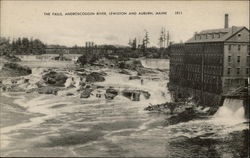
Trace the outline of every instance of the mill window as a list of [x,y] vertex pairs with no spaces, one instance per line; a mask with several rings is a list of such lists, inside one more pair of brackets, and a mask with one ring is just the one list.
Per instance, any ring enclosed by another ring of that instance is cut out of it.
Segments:
[[249,68],[246,68],[246,74],[249,74]]
[[231,50],[231,45],[229,45],[228,50]]
[[241,46],[241,45],[238,45],[238,49],[240,52]]
[[240,56],[237,56],[237,62],[240,63]]
[[228,61],[230,64],[231,60],[231,56],[228,56]]
[[248,55],[250,55],[250,51],[249,47],[250,47],[249,45],[247,45],[247,49]]
[[227,74],[230,75],[231,71],[231,68],[228,68]]
[[237,68],[237,74],[240,74],[240,68]]

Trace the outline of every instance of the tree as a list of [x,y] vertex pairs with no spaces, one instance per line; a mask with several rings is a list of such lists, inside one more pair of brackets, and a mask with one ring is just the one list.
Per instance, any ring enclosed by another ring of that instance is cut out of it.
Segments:
[[21,43],[21,48],[22,54],[28,54],[29,52],[28,53],[29,49],[29,39],[27,38],[22,38]]
[[9,39],[3,38],[5,37],[0,37],[0,55],[10,55],[11,51],[11,47],[10,44]]
[[32,51],[36,54],[44,54],[45,52],[45,46],[39,39],[35,39],[33,43],[33,50]]
[[149,41],[149,37],[148,32],[149,31],[145,30],[145,35],[143,39],[142,48],[144,52],[146,51],[147,47],[150,42]]

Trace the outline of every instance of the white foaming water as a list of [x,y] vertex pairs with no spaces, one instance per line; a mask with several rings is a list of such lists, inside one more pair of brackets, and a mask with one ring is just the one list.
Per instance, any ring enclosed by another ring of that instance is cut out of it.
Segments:
[[244,113],[243,100],[237,99],[228,99],[228,98],[224,100],[223,106],[219,108],[219,109],[214,116],[214,120],[216,121],[225,123],[230,124],[235,124],[245,122],[246,120],[244,116]]
[[169,69],[169,60],[167,59],[142,59],[141,62],[143,66],[143,67],[148,68],[158,69],[156,68],[160,69]]

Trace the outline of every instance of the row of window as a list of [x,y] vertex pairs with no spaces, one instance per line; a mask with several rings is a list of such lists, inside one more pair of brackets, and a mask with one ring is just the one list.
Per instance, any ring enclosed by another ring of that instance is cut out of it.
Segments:
[[[241,60],[240,56],[237,56],[237,62],[240,63],[240,58]],[[231,56],[228,56],[228,61],[229,63],[233,60],[231,60]]]
[[[240,63],[241,59],[241,56],[237,56],[237,63]],[[228,56],[228,63],[231,63],[232,59],[232,57],[230,56]],[[249,62],[249,57],[248,55],[246,60],[248,61],[246,61],[248,65],[250,61]]]
[[[228,47],[229,52],[231,49],[232,51],[232,47],[237,46],[237,50],[240,51],[242,46],[244,45],[233,45],[229,44]],[[248,44],[247,46],[247,51],[249,56],[250,54],[250,47],[249,49],[250,46]]]
[[226,33],[209,33],[211,34],[208,33],[206,34],[196,34],[195,36],[195,40],[200,39],[198,40],[205,39],[209,39],[212,38],[210,39],[219,38],[225,34]]
[[[232,68],[228,68],[227,73],[229,76],[232,72]],[[236,68],[236,72],[239,76],[240,72],[240,68]],[[245,71],[246,74],[249,74],[249,68],[246,68]]]

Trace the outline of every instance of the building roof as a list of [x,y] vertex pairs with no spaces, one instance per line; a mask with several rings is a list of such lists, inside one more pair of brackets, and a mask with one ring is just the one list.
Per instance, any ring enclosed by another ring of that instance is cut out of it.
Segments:
[[[229,28],[216,29],[204,30],[200,32],[195,34],[193,37],[186,41],[188,42],[185,43],[193,43],[210,42],[221,42],[225,41],[232,36],[244,28],[246,27],[242,26],[239,26],[241,27],[235,26],[233,26]],[[215,37],[212,37],[213,36]]]

